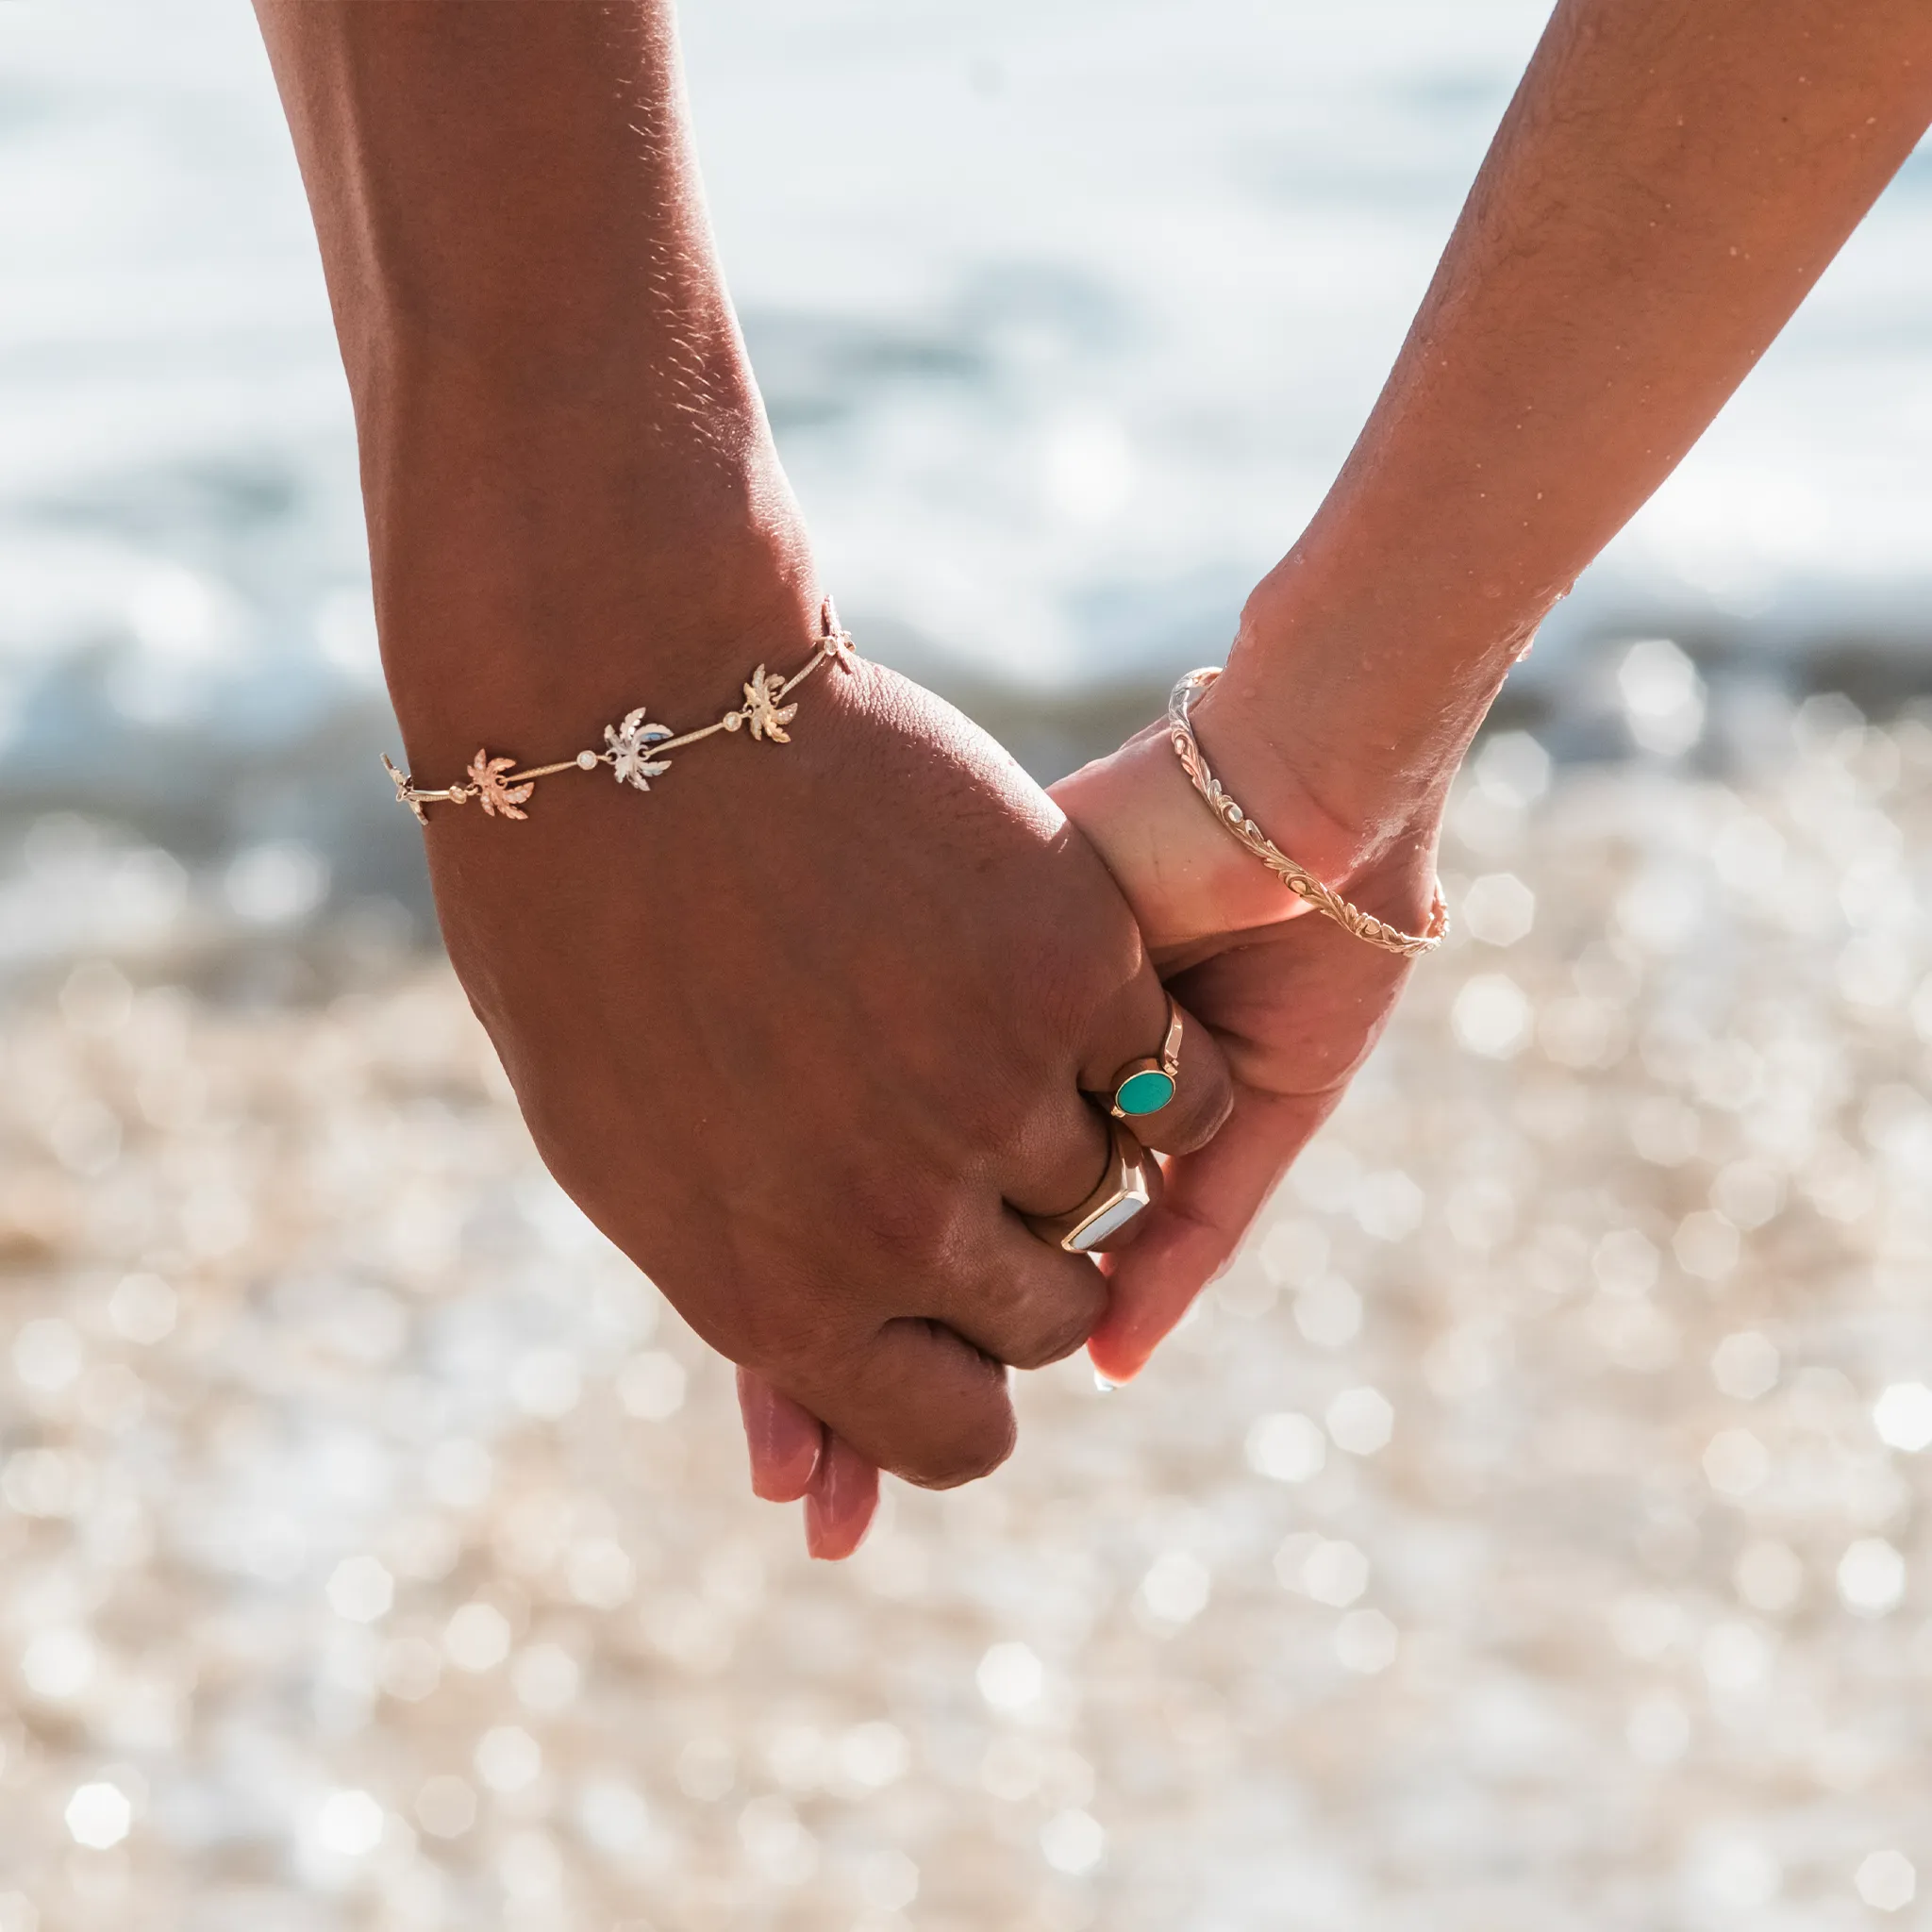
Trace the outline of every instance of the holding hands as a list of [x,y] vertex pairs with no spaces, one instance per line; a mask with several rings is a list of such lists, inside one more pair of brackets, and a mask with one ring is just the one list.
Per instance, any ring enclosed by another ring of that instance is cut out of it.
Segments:
[[[1134,1374],[1213,1275],[1379,1036],[1415,956],[1320,916],[1216,822],[1158,724],[1045,793],[953,708],[876,665],[822,667],[779,733],[724,722],[820,648],[821,591],[713,255],[685,119],[669,0],[572,6],[257,0],[313,206],[357,415],[384,658],[419,795],[470,772],[486,792],[635,712],[724,730],[707,746],[632,745],[625,785],[559,779],[504,815],[432,807],[426,846],[444,938],[552,1172],[705,1337],[738,1363],[757,1489],[807,1501],[813,1549],[842,1556],[864,1531],[880,1468],[939,1487],[985,1474],[1013,1442],[1007,1374],[1089,1347],[1103,1375]],[[1250,598],[1226,671],[1192,706],[1198,743],[1245,813],[1311,877],[1399,934],[1432,930],[1435,843],[1450,780],[1498,685],[1558,595],[1673,468],[1771,340],[1932,119],[1932,16],[1919,0],[1560,0],[1371,421],[1313,524]],[[1172,1099],[1120,1124],[1104,1110],[1125,1072],[1151,1061],[1174,1074]],[[1156,1191],[1094,1260],[1074,1246]],[[1136,1177],[1143,1146],[1165,1156],[1165,1187]]]

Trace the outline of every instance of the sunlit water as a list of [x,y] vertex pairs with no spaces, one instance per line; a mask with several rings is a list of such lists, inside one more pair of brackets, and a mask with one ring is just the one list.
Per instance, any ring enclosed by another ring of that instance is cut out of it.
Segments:
[[[1174,669],[1220,655],[1243,593],[1315,504],[1376,391],[1541,17],[1533,0],[1266,6],[1249,0],[896,8],[724,0],[689,9],[690,67],[717,225],[770,405],[832,581],[866,648],[958,693],[1048,774],[1144,715]],[[372,773],[384,741],[344,391],[290,146],[245,8],[193,0],[130,8],[78,1],[0,7],[0,803],[17,814],[61,805],[132,822],[190,855],[296,839],[325,856],[338,895],[413,890],[411,835]],[[1932,575],[1932,164],[1915,159],[1713,434],[1551,625],[1527,681],[1575,691],[1591,640],[1661,629],[1748,663],[1813,656],[1917,682]]]

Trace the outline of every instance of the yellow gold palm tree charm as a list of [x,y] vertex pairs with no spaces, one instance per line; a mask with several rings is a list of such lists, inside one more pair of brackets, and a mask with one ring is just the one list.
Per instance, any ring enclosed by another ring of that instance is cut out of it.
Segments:
[[789,734],[782,728],[796,716],[799,708],[797,704],[780,707],[777,701],[785,694],[786,681],[780,674],[769,674],[761,663],[744,687],[745,703],[742,713],[754,741],[767,739],[779,743],[789,742]]

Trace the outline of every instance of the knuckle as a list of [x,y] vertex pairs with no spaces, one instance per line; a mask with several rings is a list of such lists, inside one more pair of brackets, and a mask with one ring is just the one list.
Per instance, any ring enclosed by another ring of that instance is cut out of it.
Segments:
[[942,1270],[959,1250],[968,1206],[959,1191],[926,1177],[873,1171],[854,1180],[850,1202],[854,1229],[872,1248],[874,1267],[891,1278],[924,1278]]
[[1149,1118],[1140,1135],[1145,1143],[1168,1154],[1190,1154],[1209,1142],[1226,1124],[1236,1105],[1233,1075],[1217,1043],[1201,1032],[1196,1034],[1190,1053],[1184,1048],[1178,1091],[1161,1112]]
[[732,1316],[728,1353],[741,1364],[767,1374],[811,1362],[826,1349],[826,1324],[823,1299],[808,1292],[774,1284],[739,1297]]
[[1191,1153],[1209,1142],[1225,1124],[1233,1108],[1232,1086],[1224,1076],[1195,1091],[1180,1108],[1180,1118],[1163,1138],[1163,1152]]
[[893,1473],[918,1487],[937,1491],[955,1489],[990,1474],[1010,1457],[1017,1441],[1017,1424],[1009,1408],[1003,1415],[988,1418],[923,1448]]
[[947,1074],[945,1112],[953,1149],[996,1150],[1006,1145],[1024,1124],[1037,1101],[1040,1067],[1025,1040],[1011,1033],[974,1052],[970,1065]]
[[1092,921],[1070,918],[1041,923],[1016,961],[1017,982],[1027,987],[1026,1012],[1013,1014],[1008,1024],[1042,1056],[1060,1060],[1111,1029],[1124,989],[1131,983],[1140,965],[1140,938],[1130,920],[1123,920],[1119,930],[1096,930]]
[[1054,1307],[1043,1310],[1014,1338],[1005,1357],[1010,1367],[1022,1370],[1041,1369],[1069,1357],[1084,1345],[1107,1307],[1104,1285],[1098,1273],[1083,1262],[1093,1278],[1091,1291],[1076,1297],[1058,1292]]

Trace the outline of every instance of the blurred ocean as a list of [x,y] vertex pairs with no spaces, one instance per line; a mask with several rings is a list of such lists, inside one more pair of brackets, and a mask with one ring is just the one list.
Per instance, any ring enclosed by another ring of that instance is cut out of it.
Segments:
[[[1243,594],[1315,505],[1376,391],[1545,10],[1531,0],[1364,0],[1349,8],[1225,0],[926,6],[718,0],[688,9],[689,58],[716,220],[774,422],[842,605],[867,648],[956,696],[1049,776],[1145,719],[1174,669],[1221,653]],[[58,852],[133,837],[195,869],[267,848],[240,877],[240,902],[291,919],[321,901],[419,900],[414,829],[392,812],[374,762],[391,737],[377,678],[347,405],[300,186],[262,53],[241,0],[5,2],[0,31],[0,816],[14,836],[54,811]],[[1919,156],[1704,445],[1554,619],[1514,700],[1557,749],[1605,750],[1579,663],[1593,643],[1663,630],[1706,665],[1896,690],[1932,681],[1932,159]]]

